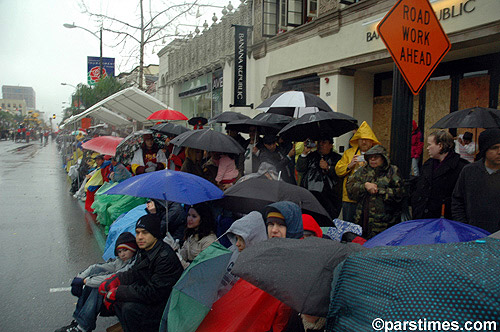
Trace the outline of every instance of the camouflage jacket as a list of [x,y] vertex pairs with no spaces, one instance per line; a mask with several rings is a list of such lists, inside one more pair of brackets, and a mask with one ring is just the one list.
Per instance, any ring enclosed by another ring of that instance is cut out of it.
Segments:
[[[402,179],[396,166],[391,165],[383,147],[381,145],[378,149],[372,148],[385,159],[384,165],[376,168],[371,168],[368,164],[360,168],[348,179],[346,187],[349,197],[358,202],[354,221],[363,227],[363,237],[370,238],[400,221],[401,209],[401,201],[405,194]],[[365,187],[366,182],[376,183],[379,191],[375,194],[369,194]]]

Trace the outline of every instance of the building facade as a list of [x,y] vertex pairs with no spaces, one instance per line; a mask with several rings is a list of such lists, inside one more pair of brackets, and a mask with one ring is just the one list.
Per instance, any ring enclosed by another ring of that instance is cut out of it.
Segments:
[[26,101],[25,100],[13,99],[0,99],[0,102],[1,110],[6,111],[14,115],[20,115],[24,116],[28,114],[28,110],[27,108]]
[[[358,1],[320,0],[255,0],[241,4],[235,13],[228,15],[200,36],[184,41],[160,58],[160,83],[165,92],[161,99],[188,116],[207,114],[208,98],[202,94],[211,94],[212,104],[215,96],[222,95],[221,110],[229,110],[233,101],[234,31],[229,24],[252,25],[252,30],[248,49],[247,70],[247,103],[257,105],[274,93],[289,90],[300,90],[319,95],[335,110],[352,116],[371,125],[381,142],[390,149],[393,61],[376,31],[376,26],[394,4],[396,0],[362,0]],[[414,97],[414,120],[420,120],[425,136],[431,132],[430,127],[440,118],[452,111],[475,106],[498,107],[500,72],[500,6],[499,0],[436,0],[431,2],[437,17],[453,46],[438,66],[420,94]],[[223,82],[222,92],[212,93],[207,75],[221,70]],[[339,150],[347,149],[348,135],[337,140]],[[238,108],[244,113],[252,115],[258,112],[247,108]],[[198,103],[182,101],[195,96]],[[168,66],[162,67],[165,55],[168,59]],[[216,116],[212,105],[211,114]]]
[[36,93],[32,87],[15,86],[3,85],[2,87],[2,95],[4,99],[24,100],[26,103],[26,107],[30,110],[36,110]]
[[[157,81],[158,79],[159,65],[151,64],[143,67],[142,85],[148,94],[155,95]],[[116,78],[121,83],[127,83],[131,86],[138,87],[139,85],[139,65],[130,72],[123,72],[119,74]]]

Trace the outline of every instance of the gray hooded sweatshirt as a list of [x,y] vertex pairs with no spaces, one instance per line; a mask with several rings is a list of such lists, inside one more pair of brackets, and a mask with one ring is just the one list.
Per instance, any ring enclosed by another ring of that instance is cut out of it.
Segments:
[[240,236],[244,239],[246,248],[250,247],[259,242],[267,240],[267,231],[261,212],[253,211],[247,215],[235,221],[226,232],[226,234],[232,245],[229,249],[233,252],[225,274],[221,283],[218,294],[219,298],[230,290],[239,278],[230,273],[235,262],[239,255],[239,251],[236,245],[237,240],[236,235]]

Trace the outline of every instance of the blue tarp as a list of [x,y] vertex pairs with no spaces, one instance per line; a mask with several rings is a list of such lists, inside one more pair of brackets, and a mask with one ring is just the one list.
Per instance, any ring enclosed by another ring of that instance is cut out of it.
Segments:
[[114,250],[116,241],[119,235],[124,232],[129,232],[135,235],[135,227],[137,220],[141,217],[146,214],[146,204],[142,204],[134,208],[125,214],[122,214],[110,227],[108,236],[106,241],[104,253],[102,257],[106,261],[111,258],[115,258]]

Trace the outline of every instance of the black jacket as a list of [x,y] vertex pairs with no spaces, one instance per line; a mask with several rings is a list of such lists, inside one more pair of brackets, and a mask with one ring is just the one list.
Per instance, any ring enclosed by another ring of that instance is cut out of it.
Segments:
[[421,175],[418,180],[416,190],[412,196],[412,211],[413,219],[439,218],[441,215],[441,210],[442,204],[445,204],[445,218],[452,219],[451,210],[451,197],[460,173],[463,167],[470,163],[461,158],[458,154],[452,151],[442,162],[438,168],[434,169],[435,165],[440,161],[431,158],[426,161],[422,167]]
[[[168,210],[168,231],[174,239],[179,239],[180,245],[182,246],[184,236],[184,232],[187,218],[187,214],[182,205],[176,202],[169,201],[167,202]],[[165,236],[167,231],[167,227],[165,201],[163,200],[154,200],[156,208],[156,213],[161,221],[161,231],[163,236]],[[146,213],[151,214],[147,208],[145,208]]]
[[[299,156],[296,166],[297,172],[304,172],[300,185],[313,193],[330,215],[333,218],[337,218],[340,212],[342,204],[342,181],[337,175],[335,171],[335,166],[341,158],[341,156],[333,151],[326,155],[322,155],[317,151],[309,153],[306,157]],[[322,158],[324,159],[330,167],[329,171],[322,170],[319,165]]]
[[166,304],[173,287],[180,277],[183,271],[182,266],[177,256],[171,247],[159,239],[154,247],[148,251],[143,250],[139,250],[135,265],[128,270],[117,274],[120,281],[120,285],[117,290],[116,295],[117,301],[128,302],[138,302],[151,305],[154,304]]
[[500,230],[500,216],[499,212],[500,202],[500,172],[498,171],[492,174],[488,173],[484,164],[484,160],[481,160],[468,165],[462,170],[454,190],[453,195],[452,206],[453,220],[464,222],[481,228],[491,233]]
[[271,151],[264,147],[260,150],[259,159],[259,165],[264,162],[271,164],[276,168],[277,172],[281,172],[281,176],[284,181],[292,184],[296,184],[295,178],[295,174],[293,174],[293,170],[294,160],[286,155],[282,154],[277,148],[275,151]]

